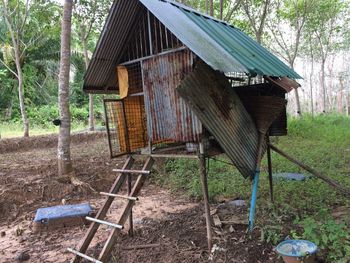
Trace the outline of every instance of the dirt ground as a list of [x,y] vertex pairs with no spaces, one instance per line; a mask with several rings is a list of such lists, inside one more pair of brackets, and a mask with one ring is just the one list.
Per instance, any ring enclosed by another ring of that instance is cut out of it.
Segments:
[[[39,234],[33,232],[33,220],[37,208],[58,205],[63,203],[72,204],[89,202],[94,208],[99,208],[105,199],[97,193],[98,191],[108,191],[115,178],[112,169],[116,167],[121,168],[124,158],[110,160],[107,141],[103,133],[77,134],[72,141],[72,155],[76,177],[97,191],[93,192],[89,187],[78,187],[63,178],[57,177],[56,150],[56,136],[40,136],[27,139],[0,139],[0,262],[19,262],[18,256],[23,252],[31,257],[25,262],[68,262],[73,256],[65,250],[69,247],[75,248],[86,231],[86,226],[71,227]],[[280,262],[271,246],[259,243],[259,233],[254,233],[252,238],[246,235],[246,225],[237,223],[246,221],[247,207],[235,207],[229,204],[211,205],[212,216],[219,215],[221,220],[231,221],[220,227],[212,227],[214,248],[210,254],[207,250],[206,233],[203,205],[187,199],[180,194],[175,195],[147,181],[141,193],[140,200],[133,208],[135,236],[131,238],[127,233],[128,226],[122,231],[110,262],[216,262],[265,263]],[[103,246],[110,230],[102,225],[87,254],[95,257]],[[118,215],[123,201],[115,201],[106,220],[113,221]],[[161,164],[156,162],[154,169]],[[149,245],[148,249],[139,246]]]

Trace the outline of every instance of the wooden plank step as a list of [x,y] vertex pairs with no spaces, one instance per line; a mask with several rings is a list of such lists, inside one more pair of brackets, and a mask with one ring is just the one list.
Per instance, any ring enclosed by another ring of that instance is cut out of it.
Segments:
[[89,217],[85,217],[86,219],[87,220],[98,223],[113,227],[119,229],[123,229],[124,227],[122,225],[111,223],[107,221],[101,220],[95,218]]
[[150,171],[146,170],[137,170],[121,169],[113,169],[113,172],[123,173],[132,174],[142,174],[149,175],[150,173]]
[[68,251],[76,255],[88,260],[92,262],[99,263],[103,263],[103,262],[93,258],[77,251],[71,248],[67,248],[67,252]]
[[101,196],[102,195],[113,197],[116,197],[130,200],[134,201],[138,201],[140,199],[137,197],[127,196],[121,195],[110,193],[104,192],[100,192]]

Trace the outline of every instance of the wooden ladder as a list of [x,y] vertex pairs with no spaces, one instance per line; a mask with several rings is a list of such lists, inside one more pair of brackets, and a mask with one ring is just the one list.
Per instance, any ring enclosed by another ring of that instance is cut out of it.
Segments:
[[[88,230],[83,239],[80,243],[77,249],[68,248],[67,250],[75,255],[71,262],[72,263],[78,263],[83,258],[92,262],[99,263],[107,262],[111,254],[114,245],[117,239],[117,235],[121,229],[122,229],[129,216],[130,222],[130,230],[132,233],[132,207],[138,199],[137,197],[147,177],[150,173],[150,170],[154,162],[154,161],[150,156],[146,161],[142,169],[143,170],[130,170],[134,163],[134,159],[132,157],[128,157],[124,164],[122,169],[114,169],[113,171],[119,174],[113,185],[108,193],[102,192],[101,194],[108,197],[105,202],[98,212],[95,218],[87,217],[85,218],[92,222],[90,225]],[[92,240],[101,224],[109,226],[113,228],[97,260],[85,254]],[[128,200],[124,207],[117,223],[112,223],[104,220],[108,210],[115,198],[122,198]],[[123,196],[117,194],[123,185],[128,177],[128,196]],[[137,175],[137,179],[132,188],[131,187],[131,175]]]

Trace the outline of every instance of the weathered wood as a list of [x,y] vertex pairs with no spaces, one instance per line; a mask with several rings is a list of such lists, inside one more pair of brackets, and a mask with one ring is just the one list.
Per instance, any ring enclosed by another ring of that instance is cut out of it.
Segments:
[[[90,243],[99,227],[99,223],[94,222],[92,223],[91,223],[89,228],[86,234],[81,242],[78,246],[77,252],[78,251],[81,253],[85,253]],[[101,208],[97,214],[95,218],[98,219],[103,219],[106,215],[108,210],[112,203],[114,199],[114,197],[109,197]],[[119,191],[126,179],[126,174],[120,174],[112,186],[109,192],[112,193],[116,193]],[[123,169],[130,169],[134,163],[134,159],[132,157],[128,157],[123,167]],[[73,260],[70,262],[75,263],[79,263],[81,258],[79,256],[75,256]]]
[[130,174],[140,174],[149,175],[150,173],[150,171],[135,170],[123,169],[113,169],[113,172],[121,173]]
[[[132,238],[133,234],[133,215],[132,210],[130,210],[129,219],[129,229],[128,233]],[[127,192],[129,196],[131,193],[132,187],[132,177],[129,173],[127,176],[127,181],[128,190]],[[138,198],[136,197],[129,197],[129,201],[130,200],[133,200],[131,199],[130,198],[136,198],[137,201]]]
[[174,53],[185,50],[188,48],[184,46],[176,48],[175,48],[165,51],[162,52],[155,55],[146,56],[141,58],[131,60],[120,64],[121,65],[128,65],[133,64],[137,62],[142,62],[142,61],[154,58],[160,56],[168,55],[169,54]]
[[151,155],[147,154],[148,155],[155,158],[185,158],[194,159],[198,159],[198,156],[197,155],[193,155],[177,154],[150,154]]
[[[113,248],[115,244],[117,238],[117,234],[118,234],[120,230],[115,228],[111,232],[99,256],[99,260],[103,262],[106,262],[110,256]],[[130,212],[135,201],[131,200],[129,200],[122,210],[123,212],[120,217],[117,224],[124,225],[129,216]],[[147,177],[143,174],[140,174],[137,179],[129,196],[136,197],[139,193]],[[154,161],[152,158],[148,158],[148,159],[142,169],[142,171],[149,171],[153,165]]]
[[123,229],[123,226],[118,224],[116,224],[106,221],[90,217],[86,217],[85,216],[86,220],[97,223],[106,225],[112,227],[119,229]]
[[269,144],[269,136],[266,137],[267,143],[267,154],[268,172],[269,180],[270,194],[271,202],[274,203],[273,188],[273,182],[272,171],[272,167],[271,150]]
[[218,215],[214,214],[216,215],[213,215],[214,226],[219,227],[223,226],[222,225],[222,223]]
[[131,200],[137,201],[139,200],[138,197],[133,197],[121,195],[108,193],[104,192],[100,192],[101,196],[102,195],[108,196],[121,198]]
[[339,192],[344,195],[348,197],[350,197],[350,189],[347,188],[340,185],[339,183],[332,179],[320,173],[309,166],[297,160],[270,143],[269,144],[270,148],[277,153],[281,155],[290,161],[296,164],[305,170],[309,172],[315,176],[319,178],[333,187]]
[[206,221],[207,237],[208,249],[209,253],[211,252],[212,244],[212,237],[211,226],[212,222],[210,213],[209,200],[208,188],[207,179],[206,163],[205,162],[204,147],[203,142],[200,142],[199,147],[200,147],[199,164],[201,183],[204,202],[205,214]]
[[67,248],[67,252],[68,251],[74,254],[75,254],[75,255],[88,260],[95,263],[104,263],[100,261],[84,254],[78,251],[71,248]]

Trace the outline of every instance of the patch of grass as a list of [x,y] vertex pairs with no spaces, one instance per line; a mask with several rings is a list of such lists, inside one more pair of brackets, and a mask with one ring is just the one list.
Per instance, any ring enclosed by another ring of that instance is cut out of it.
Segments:
[[[290,181],[280,181],[274,182],[275,205],[269,201],[269,188],[266,158],[262,162],[257,209],[257,224],[262,230],[262,239],[275,244],[286,236],[292,230],[294,234],[318,243],[323,248],[328,246],[332,248],[327,257],[328,262],[349,262],[348,257],[350,229],[342,224],[338,225],[332,218],[332,209],[336,207],[350,205],[350,201],[338,193],[330,186],[319,179],[314,177],[276,153],[272,152],[273,173],[285,172],[303,173],[311,177],[304,182]],[[314,117],[306,116],[300,119],[290,119],[289,124],[289,136],[273,138],[272,143],[292,156],[337,181],[344,186],[350,188],[350,118],[345,116],[330,115]],[[210,198],[212,201],[220,197],[249,199],[251,194],[251,183],[249,179],[244,179],[233,166],[225,164],[219,161],[229,161],[225,156],[220,156],[218,161],[209,160],[208,185]],[[165,174],[159,182],[167,186],[174,192],[181,191],[193,198],[198,199],[202,197],[198,168],[198,162],[194,160],[168,160],[165,164]],[[345,234],[342,238],[343,242],[337,242],[335,246],[330,235],[332,227]],[[327,242],[319,243],[315,241],[314,237],[323,234],[329,236]],[[316,227],[307,230],[307,218],[314,220]],[[295,219],[305,223],[301,226]],[[320,227],[323,223],[328,227]]]
[[[15,122],[2,122],[4,123],[0,123],[0,132],[1,138],[10,138],[19,137],[23,136],[23,126],[21,123]],[[59,128],[53,125],[54,124],[49,125],[41,126],[43,125],[32,124],[34,125],[30,125],[30,129],[29,132],[30,136],[40,135],[51,134],[57,134],[59,129]],[[85,123],[81,122],[75,122],[73,123],[72,124],[72,132],[80,131],[83,130],[87,129],[87,127]]]

